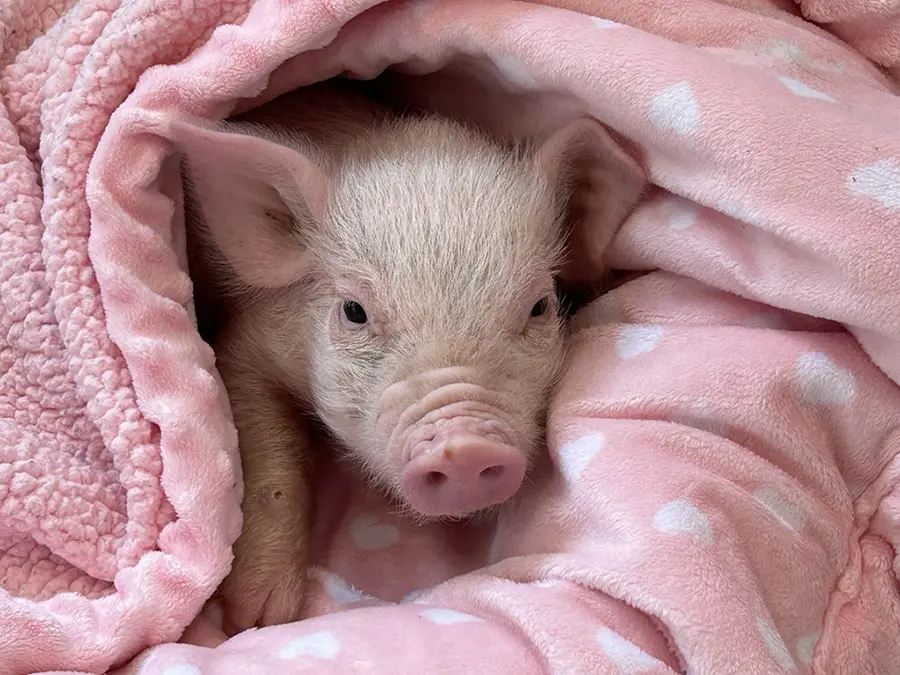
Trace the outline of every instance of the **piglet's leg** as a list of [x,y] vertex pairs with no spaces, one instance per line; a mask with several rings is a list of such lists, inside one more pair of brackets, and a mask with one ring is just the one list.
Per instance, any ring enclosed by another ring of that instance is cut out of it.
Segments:
[[289,397],[274,384],[266,381],[261,371],[226,348],[220,352],[219,370],[228,390],[238,435],[244,482],[243,514],[244,520],[241,534],[234,547],[234,560],[232,570],[220,589],[224,607],[224,629],[230,636],[251,627],[288,623],[301,618],[307,550],[313,495],[311,483],[312,457],[310,438]]

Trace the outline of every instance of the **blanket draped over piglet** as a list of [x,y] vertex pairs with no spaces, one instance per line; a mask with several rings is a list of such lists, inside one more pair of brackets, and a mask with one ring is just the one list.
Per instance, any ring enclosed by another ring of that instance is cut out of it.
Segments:
[[[648,0],[554,0],[538,4],[508,0],[257,0],[7,0],[0,13],[0,674],[48,671],[175,673],[223,672],[412,673],[822,673],[895,672],[900,659],[900,175],[900,2],[853,0]],[[228,571],[240,523],[240,471],[230,410],[211,352],[196,331],[183,251],[182,197],[169,122],[184,113],[216,120],[305,84],[336,76],[370,79],[389,70],[394,94],[504,133],[542,134],[585,112],[604,122],[641,162],[654,186],[616,233],[596,233],[607,265],[637,273],[577,316],[572,361],[550,406],[547,461],[497,525],[412,527],[336,467],[320,513],[319,542],[305,621],[247,632],[223,644],[211,611],[197,616]]]

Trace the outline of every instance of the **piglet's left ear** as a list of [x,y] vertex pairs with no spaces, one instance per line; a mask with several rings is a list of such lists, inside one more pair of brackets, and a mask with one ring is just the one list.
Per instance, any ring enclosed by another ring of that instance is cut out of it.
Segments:
[[536,160],[562,198],[567,200],[568,212],[566,226],[568,241],[568,257],[560,276],[562,282],[576,285],[591,284],[599,280],[604,272],[602,258],[605,249],[623,221],[637,205],[649,184],[645,173],[637,162],[612,138],[603,125],[589,117],[582,117],[570,123],[547,138],[537,152]]
[[275,288],[286,286],[301,279],[308,270],[311,257],[306,250],[310,232],[321,224],[326,204],[328,181],[324,171],[308,156],[297,149],[263,136],[252,127],[185,118],[174,121],[171,126],[175,145],[185,156],[185,174],[206,226],[215,243],[240,280],[252,287]]

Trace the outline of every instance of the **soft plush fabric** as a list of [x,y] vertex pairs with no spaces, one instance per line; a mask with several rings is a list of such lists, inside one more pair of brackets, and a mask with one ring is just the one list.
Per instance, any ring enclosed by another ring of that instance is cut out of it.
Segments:
[[[900,659],[900,302],[900,86],[900,2],[856,0],[647,0],[579,0],[259,1],[20,0],[0,6],[0,204],[0,674],[58,671],[191,675],[204,672],[426,673],[826,673],[895,672]],[[220,118],[302,85],[338,75],[372,79],[394,64],[400,73],[387,81],[396,96],[506,132],[543,133],[585,112],[605,123],[638,155],[654,186],[604,250],[608,265],[635,273],[576,317],[572,362],[551,404],[547,456],[519,500],[495,524],[417,527],[400,521],[339,465],[323,472],[307,620],[223,638],[213,603],[197,616],[227,572],[240,524],[240,470],[228,404],[210,350],[196,334],[184,258],[181,195],[167,123],[181,113]]]

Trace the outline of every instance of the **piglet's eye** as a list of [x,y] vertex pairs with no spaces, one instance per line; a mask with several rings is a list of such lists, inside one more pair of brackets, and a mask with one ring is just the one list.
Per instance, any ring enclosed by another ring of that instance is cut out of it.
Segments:
[[547,310],[549,304],[547,298],[541,298],[532,308],[531,313],[531,317],[539,317],[543,315]]
[[343,322],[350,328],[360,327],[366,324],[368,319],[365,309],[357,301],[343,301],[341,308],[341,315]]

